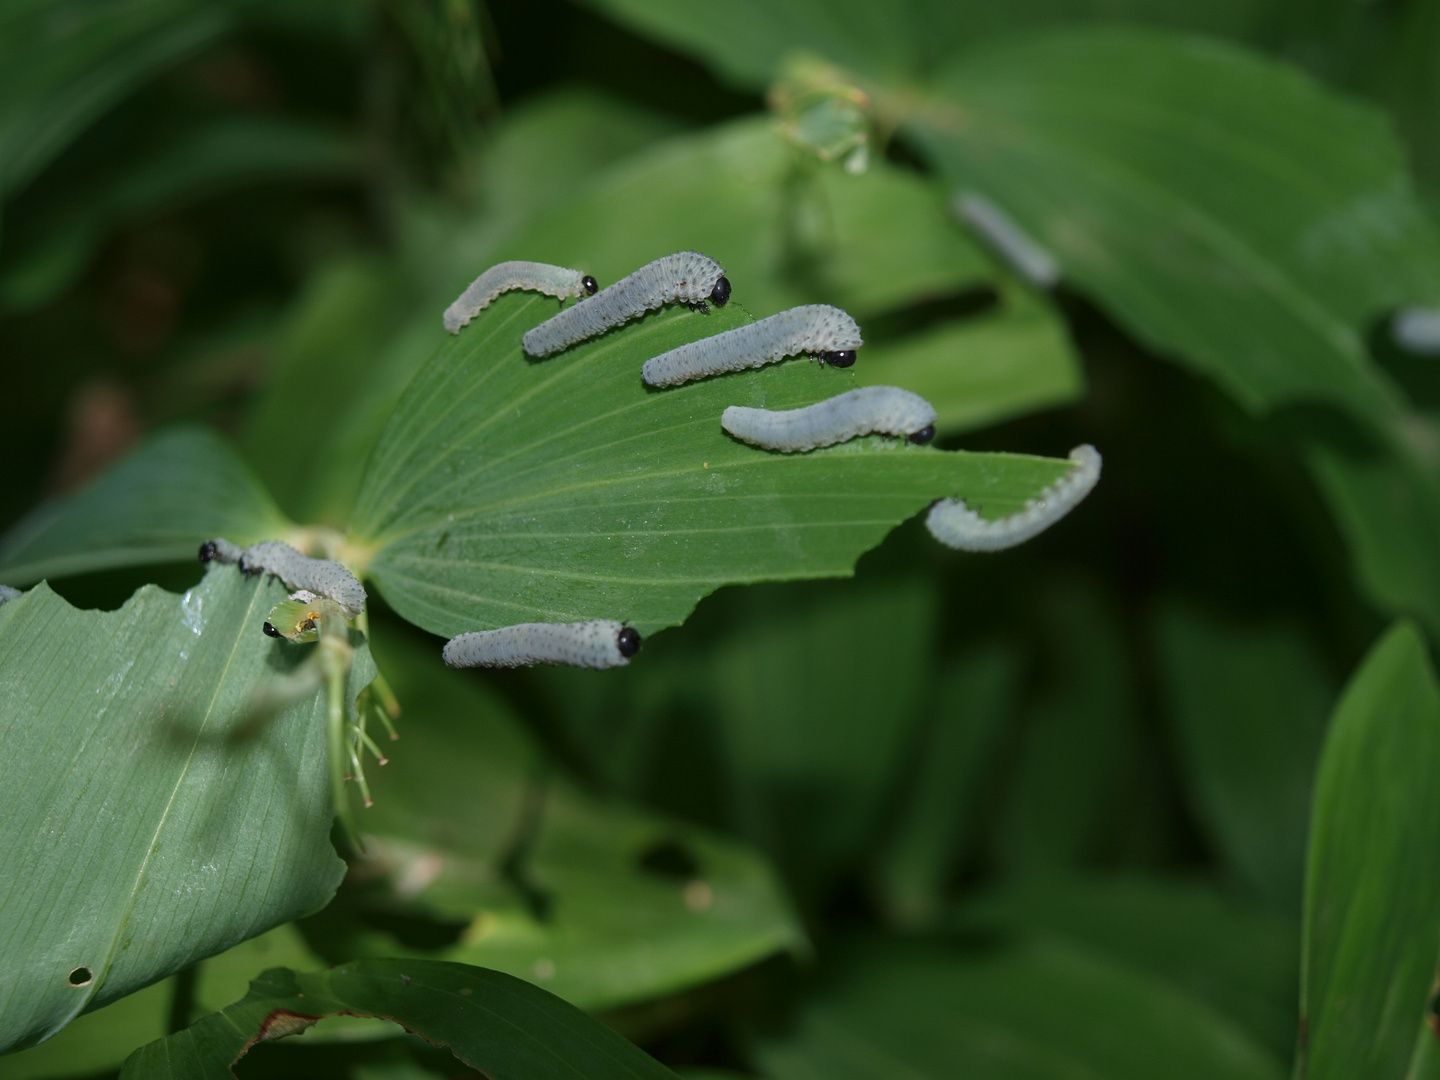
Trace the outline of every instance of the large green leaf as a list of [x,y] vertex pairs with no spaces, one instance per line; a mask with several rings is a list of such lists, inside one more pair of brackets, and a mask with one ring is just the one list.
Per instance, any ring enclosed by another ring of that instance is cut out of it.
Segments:
[[902,1076],[914,1080],[982,1076],[990,1080],[1053,1080],[1058,1077],[1150,1080],[1162,1076],[1176,1080],[1280,1080],[1282,1066],[1233,1021],[1201,1001],[1143,973],[1078,948],[1047,941],[972,959],[936,944],[874,946],[843,967],[802,1014],[794,1036],[762,1045],[758,1055],[765,1074],[775,1080],[864,1080]]
[[[333,814],[325,768],[324,699],[317,693],[286,707],[257,730],[252,723],[254,693],[304,653],[260,633],[265,614],[285,592],[276,582],[246,581],[234,567],[213,566],[201,583],[181,597],[148,585],[115,613],[75,610],[42,584],[0,608],[0,816],[8,842],[0,850],[0,906],[5,914],[0,939],[0,1046],[27,1045],[54,1033],[70,1019],[327,902],[344,870],[327,841]],[[350,673],[349,698],[373,678],[374,668],[362,646]]]
[[1434,855],[1440,848],[1440,691],[1422,639],[1412,624],[1400,623],[1373,648],[1341,698],[1326,740],[1317,778],[1307,871],[1302,988],[1302,1076],[1311,1080],[1363,1076],[1380,1080],[1407,1077],[1418,1036],[1429,1038],[1429,1002],[1440,949],[1440,876]]
[[1301,74],[1226,45],[1135,30],[1103,30],[1048,35],[966,52],[936,78],[934,103],[907,128],[950,183],[988,193],[1057,255],[1069,277],[1155,350],[1198,367],[1255,412],[1297,401],[1323,401],[1370,418],[1388,416],[1394,394],[1367,358],[1361,337],[1368,320],[1397,303],[1440,299],[1440,240],[1413,197],[1399,148],[1381,115],[1333,95]]
[[200,542],[222,534],[240,545],[278,536],[292,527],[224,441],[208,428],[181,427],[154,436],[74,495],[40,507],[12,528],[0,544],[0,581],[18,586],[42,579],[110,568],[195,560]]
[[[244,441],[246,455],[282,506],[299,519],[341,526],[348,520],[368,457],[406,384],[445,338],[438,314],[481,271],[496,261],[496,247],[538,215],[568,205],[577,190],[612,162],[674,131],[673,121],[586,90],[546,94],[507,112],[474,167],[474,189],[462,205],[404,202],[399,251],[379,258],[356,258],[321,268],[300,296],[281,335],[272,376],[250,416]],[[296,469],[296,401],[324,400],[327,423],[307,426],[304,445],[306,468]]]
[[741,445],[721,431],[718,417],[729,403],[791,409],[850,389],[849,375],[805,360],[657,392],[646,389],[638,374],[643,360],[685,342],[748,322],[738,301],[704,315],[671,308],[539,363],[523,355],[520,336],[555,311],[554,300],[511,293],[501,298],[436,354],[405,391],[372,459],[358,502],[351,536],[374,552],[367,570],[396,612],[425,629],[444,635],[523,622],[606,617],[630,620],[644,633],[682,621],[700,597],[726,583],[846,575],[857,556],[938,496],[965,496],[992,517],[1012,513],[1068,468],[1065,462],[1014,455],[946,453],[876,436],[808,454],[782,455]]
[[1232,627],[1173,604],[1161,613],[1157,635],[1166,694],[1182,752],[1181,763],[1200,819],[1235,874],[1287,915],[1299,913],[1303,884],[1305,849],[1314,770],[1335,691],[1311,645],[1297,628],[1285,626]]
[[1277,1055],[1289,1059],[1297,1036],[1298,922],[1224,897],[1203,884],[1125,874],[1112,876],[1061,877],[1001,885],[958,907],[951,927],[962,932],[1058,940],[1080,946],[1147,973],[1205,1001],[1234,1020]]
[[392,959],[356,961],[319,974],[300,974],[276,967],[253,982],[246,998],[183,1031],[140,1049],[127,1061],[121,1076],[127,1080],[228,1080],[231,1064],[259,1041],[295,1033],[317,1018],[339,1014],[375,1016],[393,1020],[435,1044],[448,1047],[459,1060],[498,1080],[665,1080],[675,1075],[600,1022],[550,994],[504,974],[447,962]]
[[[383,927],[386,913],[408,912],[464,928],[455,944],[425,955],[495,968],[528,979],[586,1009],[612,1008],[687,988],[801,944],[803,937],[769,868],[755,852],[704,830],[589,795],[551,767],[508,707],[469,676],[440,669],[435,654],[387,639],[378,623],[384,669],[406,708],[403,736],[393,760],[371,780],[376,804],[362,816],[368,857],[356,864],[355,878],[369,883],[354,901]],[[368,933],[357,946],[369,954],[390,955],[415,951],[387,933]]]

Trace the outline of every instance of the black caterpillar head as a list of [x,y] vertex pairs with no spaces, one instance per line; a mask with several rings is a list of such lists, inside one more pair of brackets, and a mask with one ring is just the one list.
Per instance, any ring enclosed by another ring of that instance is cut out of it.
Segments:
[[631,658],[639,652],[641,647],[641,637],[637,631],[630,627],[623,627],[617,637],[617,647],[621,655],[626,658]]

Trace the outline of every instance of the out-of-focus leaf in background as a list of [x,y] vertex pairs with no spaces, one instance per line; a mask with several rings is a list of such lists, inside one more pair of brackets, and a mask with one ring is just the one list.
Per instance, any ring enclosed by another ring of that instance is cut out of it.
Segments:
[[809,1080],[813,1077],[875,1078],[899,1075],[933,1079],[975,1073],[1009,1079],[1062,1076],[1240,1078],[1277,1080],[1285,1074],[1279,1060],[1229,1017],[1166,980],[1074,945],[1045,940],[975,957],[936,943],[872,943],[848,956],[823,993],[806,1007],[793,1036],[762,1044],[757,1055],[766,1075],[782,1080]]
[[1198,815],[1234,874],[1282,912],[1292,916],[1299,911],[1314,772],[1334,691],[1312,646],[1298,629],[1290,627],[1231,628],[1183,607],[1164,609],[1157,630],[1166,694],[1182,751],[1181,759]]
[[[345,909],[355,911],[355,940],[331,947],[377,955],[418,954],[485,966],[524,977],[587,1009],[612,1008],[683,989],[787,949],[803,947],[803,935],[766,863],[741,845],[694,827],[586,794],[549,762],[503,701],[462,674],[435,671],[435,653],[381,635],[380,662],[405,706],[405,734],[391,763],[372,779],[376,805],[363,816],[368,856],[355,864]],[[450,943],[421,951],[395,917],[410,911],[455,929]]]
[[37,509],[7,534],[0,550],[0,579],[22,586],[44,577],[120,567],[194,560],[201,540],[222,536],[242,545],[280,535],[291,526],[231,449],[209,428],[180,428],[157,435],[77,494]]
[[664,1080],[674,1074],[610,1029],[552,995],[506,975],[454,963],[395,959],[357,961],[320,974],[306,974],[275,967],[254,982],[245,998],[184,1031],[141,1048],[125,1064],[121,1077],[190,1080],[221,1075],[259,1039],[278,1034],[267,1029],[277,1016],[292,1018],[291,1031],[304,1029],[305,1021],[341,1013],[389,1018],[451,1050],[459,1060],[498,1080],[594,1077],[604,1080]]

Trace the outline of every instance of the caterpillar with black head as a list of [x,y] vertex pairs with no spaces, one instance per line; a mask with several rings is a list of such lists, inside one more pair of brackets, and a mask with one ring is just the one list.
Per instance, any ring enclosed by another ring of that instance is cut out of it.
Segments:
[[243,549],[222,537],[218,537],[201,544],[199,551],[199,560],[203,563],[214,561],[224,564],[235,564],[239,562],[243,554]]
[[713,375],[758,367],[796,355],[815,355],[830,366],[849,367],[855,362],[855,352],[863,343],[858,325],[848,313],[836,307],[816,304],[796,307],[741,327],[683,345],[644,362],[641,378],[650,386],[666,387]]
[[[309,558],[284,542],[273,540],[261,542],[245,549],[238,559],[240,569],[247,575],[269,573],[280,579],[289,588],[307,591],[336,602],[344,609],[347,618],[355,618],[365,610],[366,593],[359,580],[343,565],[335,561]],[[221,558],[217,550],[215,558]]]
[[542,664],[604,669],[627,665],[640,648],[641,638],[637,631],[616,621],[604,619],[573,623],[533,623],[519,624],[494,630],[464,633],[453,638],[443,647],[442,658],[451,668],[474,667],[500,667],[509,668]]
[[583,302],[568,308],[526,333],[522,340],[525,353],[536,358],[542,358],[561,351],[576,343],[601,334],[649,311],[676,302],[685,302],[695,310],[706,311],[710,303],[723,307],[730,297],[731,287],[722,267],[714,260],[698,252],[688,251],[662,257],[637,270]]
[[1061,268],[1055,257],[997,205],[978,192],[964,191],[955,195],[953,211],[980,235],[995,253],[1022,278],[1038,288],[1047,289],[1055,287],[1061,279]]
[[502,293],[516,289],[536,291],[559,298],[594,296],[599,288],[594,278],[580,271],[543,263],[524,261],[508,261],[493,266],[477,277],[445,311],[443,317],[445,329],[454,335]]
[[911,442],[922,445],[931,441],[935,434],[936,411],[923,397],[898,387],[873,386],[855,389],[806,407],[784,411],[732,406],[724,410],[720,421],[724,430],[747,443],[782,452],[803,452],[874,433],[908,438]]
[[936,539],[950,547],[971,552],[988,552],[1008,549],[1034,537],[1065,516],[1089,494],[1101,476],[1102,458],[1092,445],[1086,444],[1073,449],[1068,457],[1075,465],[1067,474],[1048,487],[1021,512],[998,520],[986,520],[959,499],[940,499],[932,505],[926,520],[927,527]]

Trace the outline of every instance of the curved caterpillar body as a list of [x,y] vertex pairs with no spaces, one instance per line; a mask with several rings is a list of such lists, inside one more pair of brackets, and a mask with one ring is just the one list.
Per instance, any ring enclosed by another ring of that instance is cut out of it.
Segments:
[[1020,513],[993,521],[985,520],[959,500],[943,498],[932,505],[926,520],[927,529],[941,542],[955,549],[976,552],[998,551],[1015,546],[1034,537],[1065,516],[1088,495],[1097,483],[1101,473],[1102,459],[1093,446],[1086,444],[1073,449],[1068,457],[1076,465],[1069,473],[1047,488]]
[[343,607],[348,618],[354,618],[364,611],[366,593],[358,579],[341,563],[307,557],[281,541],[272,540],[262,542],[245,549],[239,560],[240,569],[248,575],[271,573],[292,589],[304,590],[334,601]]
[[526,333],[523,338],[523,348],[528,355],[539,359],[561,351],[578,342],[603,333],[651,310],[680,300],[701,311],[708,310],[709,302],[721,307],[728,301],[731,289],[722,267],[712,259],[697,252],[689,251],[663,257],[650,263],[596,294],[584,303],[572,306]]
[[952,205],[955,214],[970,225],[1002,260],[1023,279],[1039,288],[1049,289],[1057,285],[1061,278],[1061,268],[1053,255],[1029,234],[1003,210],[983,195],[972,191],[965,191],[957,194]]
[[203,563],[207,563],[213,560],[225,564],[233,564],[239,562],[243,554],[243,549],[224,538],[217,537],[202,544],[199,550],[199,560]]
[[0,606],[23,595],[21,590],[5,585],[0,585]]
[[562,299],[569,297],[594,296],[598,287],[594,278],[579,271],[543,263],[523,261],[509,261],[492,266],[475,279],[445,311],[443,318],[445,329],[454,335],[502,293],[514,289],[532,290]]
[[1426,356],[1440,356],[1440,308],[1430,307],[1406,307],[1396,312],[1391,323],[1392,337],[1396,344],[1410,352]]
[[856,389],[806,407],[784,411],[732,406],[725,409],[720,422],[724,430],[746,442],[768,449],[786,452],[802,452],[873,433],[907,437],[916,444],[926,444],[934,438],[937,413],[927,400],[911,392],[897,387],[871,386]]
[[601,669],[627,665],[640,648],[641,638],[635,630],[612,619],[573,623],[525,623],[488,631],[464,633],[453,638],[444,646],[442,654],[445,663],[451,667],[513,667],[549,664]]
[[665,387],[716,374],[760,366],[796,355],[818,355],[823,362],[842,368],[854,364],[855,350],[863,344],[858,325],[844,310],[827,305],[803,305],[744,326],[692,342],[648,360],[642,367],[642,377],[649,386]]

